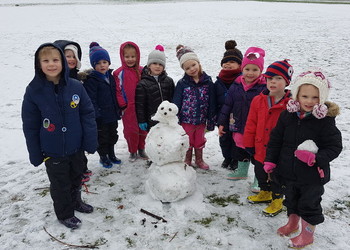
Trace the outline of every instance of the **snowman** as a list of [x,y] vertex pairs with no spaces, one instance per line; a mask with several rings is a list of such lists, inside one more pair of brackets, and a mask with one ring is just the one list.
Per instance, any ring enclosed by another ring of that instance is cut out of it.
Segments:
[[183,129],[178,123],[177,112],[178,114],[178,109],[176,105],[167,101],[163,101],[159,106],[156,113],[151,119],[159,122],[156,125],[150,129],[146,139],[146,152],[152,162],[152,163],[149,169],[149,176],[146,182],[146,190],[151,196],[153,198],[162,202],[172,202],[180,200],[194,193],[196,186],[196,172],[192,167],[187,165],[183,162],[186,152],[189,147],[189,140],[187,135]]

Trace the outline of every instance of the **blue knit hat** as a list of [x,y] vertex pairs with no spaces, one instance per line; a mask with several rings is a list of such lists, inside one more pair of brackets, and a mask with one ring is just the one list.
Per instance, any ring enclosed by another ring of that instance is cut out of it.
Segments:
[[266,71],[263,75],[263,76],[267,78],[271,78],[274,76],[278,75],[283,77],[286,81],[288,86],[290,83],[293,72],[293,67],[289,64],[288,59],[286,59],[282,61],[277,61],[273,63],[269,66],[268,67]]
[[111,64],[110,57],[107,51],[100,46],[97,42],[92,42],[89,47],[90,47],[89,55],[90,61],[91,66],[95,69],[96,64],[101,60],[105,60],[109,62],[109,64]]

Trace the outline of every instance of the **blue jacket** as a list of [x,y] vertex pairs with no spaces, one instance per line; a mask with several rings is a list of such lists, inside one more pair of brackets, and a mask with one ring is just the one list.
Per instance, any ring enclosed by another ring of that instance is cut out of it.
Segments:
[[102,74],[94,70],[88,75],[86,80],[83,84],[94,106],[96,119],[104,124],[108,123],[115,122],[120,119],[120,109],[117,103],[116,94],[116,84],[110,68],[107,73],[108,81],[103,78]]
[[266,89],[266,84],[261,76],[261,82],[258,82],[252,87],[247,91],[245,91],[242,85],[241,81],[242,77],[238,77],[234,83],[231,86],[225,99],[225,102],[221,110],[217,123],[219,126],[221,125],[225,126],[229,119],[231,112],[235,121],[235,131],[232,132],[237,132],[243,134],[248,115],[251,102],[254,97],[258,95],[264,90]]
[[216,107],[214,85],[211,79],[212,78],[204,73],[203,74],[199,82],[200,83],[195,83],[192,78],[186,74],[183,78],[179,80],[176,86],[174,94],[173,103],[177,105],[179,112],[178,114],[180,123],[186,123],[196,125],[203,124],[207,124],[210,128],[207,129],[212,130],[214,127],[214,123]]
[[95,152],[97,148],[97,129],[96,125],[93,105],[82,84],[78,81],[68,77],[69,71],[66,60],[62,60],[63,67],[59,84],[55,85],[47,80],[40,67],[38,57],[38,53],[43,47],[52,46],[58,49],[63,59],[64,57],[62,50],[56,45],[52,43],[45,43],[40,46],[35,54],[35,75],[33,79],[26,88],[22,105],[22,113],[23,129],[29,154],[30,162],[35,166],[40,165],[43,161],[44,157],[65,157],[81,150],[91,153]]

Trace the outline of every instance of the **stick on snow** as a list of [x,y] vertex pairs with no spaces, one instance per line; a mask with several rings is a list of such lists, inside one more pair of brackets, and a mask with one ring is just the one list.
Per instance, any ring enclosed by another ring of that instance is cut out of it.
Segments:
[[166,223],[168,221],[163,218],[150,212],[145,210],[141,208],[140,211],[150,216],[159,220],[161,220]]

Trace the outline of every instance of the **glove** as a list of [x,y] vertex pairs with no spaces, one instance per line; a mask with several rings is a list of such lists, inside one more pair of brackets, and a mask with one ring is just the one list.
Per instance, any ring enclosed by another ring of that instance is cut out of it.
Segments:
[[295,150],[294,155],[295,153],[295,157],[296,157],[301,161],[308,164],[308,166],[313,166],[315,164],[315,160],[316,156],[315,154],[309,151],[305,150]]
[[147,131],[147,128],[148,126],[146,122],[144,123],[140,123],[138,124],[140,129],[144,131]]
[[255,153],[255,147],[246,147],[245,149],[247,153],[249,153],[250,156],[253,156]]
[[264,162],[264,166],[263,167],[265,172],[268,173],[272,173],[273,171],[276,166],[276,164],[271,162]]

